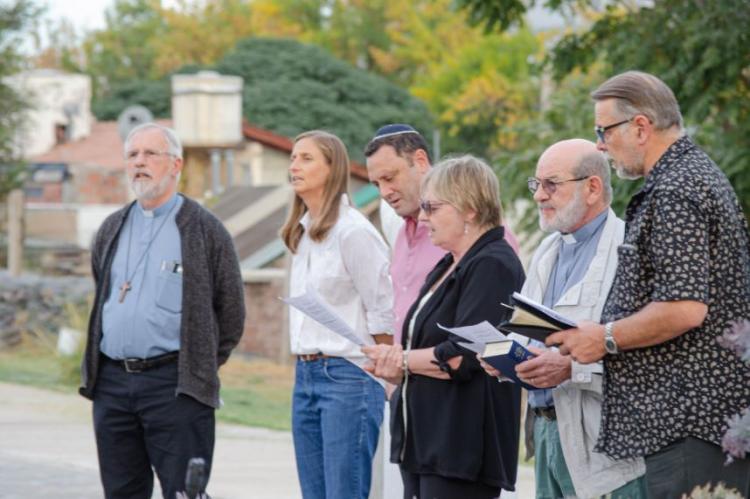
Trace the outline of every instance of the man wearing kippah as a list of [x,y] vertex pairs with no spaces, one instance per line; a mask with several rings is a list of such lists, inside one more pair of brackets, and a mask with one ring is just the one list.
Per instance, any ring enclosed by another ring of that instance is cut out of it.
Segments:
[[[404,317],[417,297],[427,275],[444,255],[444,251],[432,244],[429,235],[429,228],[418,220],[420,200],[420,188],[422,179],[431,167],[431,160],[425,138],[409,124],[390,124],[380,128],[364,150],[369,179],[378,188],[382,198],[404,221],[396,236],[390,270],[394,292],[394,343],[401,341]],[[388,467],[385,473],[385,497],[395,497],[399,496],[400,480],[390,483]],[[505,238],[518,254],[518,244],[514,235],[505,227]],[[384,438],[388,438],[388,425],[384,425]]]
[[[364,152],[370,181],[379,189],[381,196],[405,222],[398,232],[393,250],[391,273],[394,289],[394,342],[400,341],[404,317],[417,296],[427,274],[445,253],[430,242],[428,227],[418,221],[421,180],[431,167],[431,159],[424,136],[408,124],[390,124],[380,128],[367,145]],[[514,235],[505,227],[505,238],[518,254],[518,244]]]

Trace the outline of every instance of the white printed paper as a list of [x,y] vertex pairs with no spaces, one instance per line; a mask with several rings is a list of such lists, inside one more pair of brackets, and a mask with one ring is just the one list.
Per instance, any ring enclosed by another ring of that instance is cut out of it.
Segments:
[[305,293],[295,297],[281,298],[282,301],[293,307],[335,333],[354,343],[359,346],[366,346],[365,341],[357,335],[353,329],[324,301],[312,287],[308,286]]

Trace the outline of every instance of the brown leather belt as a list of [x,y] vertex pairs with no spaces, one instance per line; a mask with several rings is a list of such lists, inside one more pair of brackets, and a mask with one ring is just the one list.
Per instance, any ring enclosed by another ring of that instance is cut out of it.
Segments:
[[315,361],[326,358],[332,358],[329,355],[318,352],[319,353],[305,354],[301,354],[296,357],[301,361],[306,362],[310,362]]
[[532,408],[534,414],[538,417],[542,417],[550,421],[556,420],[556,413],[555,408],[553,405],[552,407],[538,408],[540,407]]
[[102,359],[107,362],[113,363],[124,369],[127,373],[138,373],[166,365],[177,361],[180,352],[174,351],[176,352],[170,352],[157,356],[145,359],[132,358],[122,359],[113,359],[103,354],[101,354]]

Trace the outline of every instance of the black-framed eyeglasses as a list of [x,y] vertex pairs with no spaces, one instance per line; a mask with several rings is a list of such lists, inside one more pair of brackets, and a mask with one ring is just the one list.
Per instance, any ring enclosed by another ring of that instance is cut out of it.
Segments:
[[550,195],[554,194],[559,184],[584,180],[590,177],[590,175],[587,176],[564,180],[538,179],[534,177],[529,177],[527,180],[527,185],[529,190],[532,194],[536,193],[540,185],[547,194]]
[[609,130],[622,125],[631,121],[632,121],[633,117],[621,121],[613,124],[605,126],[595,126],[594,130],[598,140],[604,143],[606,142],[605,137],[606,139],[605,133]]
[[430,216],[441,206],[447,204],[446,202],[442,202],[432,201],[421,200],[419,204],[420,209],[428,216]]

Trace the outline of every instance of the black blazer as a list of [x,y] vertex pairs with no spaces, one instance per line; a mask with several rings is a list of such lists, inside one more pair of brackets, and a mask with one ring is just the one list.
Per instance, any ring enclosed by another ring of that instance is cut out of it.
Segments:
[[[391,401],[392,461],[410,473],[425,473],[478,482],[514,491],[518,458],[521,399],[520,387],[511,383],[500,383],[482,370],[474,353],[457,345],[461,339],[438,328],[437,323],[447,327],[472,325],[485,320],[496,325],[506,318],[507,313],[501,302],[508,303],[512,293],[521,289],[525,276],[519,259],[503,238],[504,229],[500,227],[490,230],[480,237],[425,304],[416,319],[411,349],[435,347],[435,355],[441,362],[457,355],[463,355],[462,366],[451,374],[451,381],[416,375],[410,375],[407,388],[408,429],[404,433],[401,389],[396,390]],[[420,300],[454,261],[449,252],[428,275],[418,297],[405,318],[402,343],[406,349],[408,325]],[[403,462],[399,457],[405,445]]]

